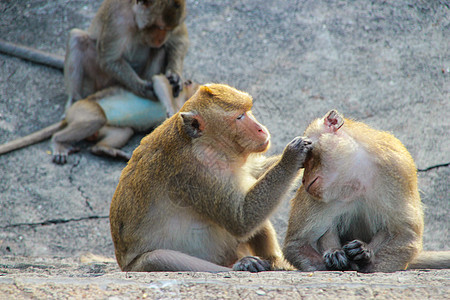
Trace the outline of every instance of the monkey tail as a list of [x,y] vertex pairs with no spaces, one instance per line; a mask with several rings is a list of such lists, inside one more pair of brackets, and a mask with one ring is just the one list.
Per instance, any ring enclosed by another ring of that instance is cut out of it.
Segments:
[[4,41],[5,40],[0,40],[0,52],[36,63],[41,64],[62,70],[63,70],[64,66],[64,57],[56,55],[46,52],[24,46]]
[[450,251],[425,251],[420,253],[416,259],[415,259],[409,264],[408,269],[450,269]]
[[21,138],[19,138],[10,142],[0,145],[0,155],[31,145],[44,140],[50,137],[56,132],[61,129],[66,125],[66,121],[63,120],[59,122]]

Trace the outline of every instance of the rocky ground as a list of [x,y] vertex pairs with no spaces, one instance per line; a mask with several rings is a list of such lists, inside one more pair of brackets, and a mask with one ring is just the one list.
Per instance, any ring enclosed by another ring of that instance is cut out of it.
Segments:
[[[329,0],[307,1],[275,1],[268,3],[255,0],[236,1],[188,0],[188,26],[191,44],[185,63],[184,76],[202,83],[215,82],[226,83],[248,92],[254,96],[254,114],[273,133],[271,153],[279,153],[293,137],[301,134],[311,120],[335,107],[346,116],[363,121],[376,128],[392,132],[402,141],[411,153],[419,169],[419,186],[425,209],[424,248],[428,250],[449,250],[449,233],[450,121],[450,6],[448,1],[339,1]],[[113,250],[108,221],[109,204],[125,162],[92,156],[86,149],[90,144],[82,143],[83,151],[71,156],[67,165],[58,166],[51,163],[48,140],[38,144],[0,157],[0,298],[201,298],[278,298],[282,297],[341,298],[448,298],[449,271],[412,271],[384,274],[271,272],[262,274],[234,273],[225,274],[183,273],[127,274],[119,272],[115,263],[79,259],[86,252],[113,258]],[[60,120],[66,100],[62,72],[0,54],[0,143],[17,138]],[[87,28],[101,1],[39,0],[0,2],[0,38],[64,56],[67,33],[72,27]],[[287,221],[289,202],[285,201],[272,218],[282,243]],[[124,149],[131,152],[146,133],[140,133]]]
[[246,272],[206,273],[185,272],[181,273],[124,273],[119,271],[115,263],[107,262],[81,262],[72,258],[60,259],[35,259],[12,257],[3,257],[0,261],[0,297],[7,299],[33,298],[38,299],[146,299],[209,299],[213,298],[224,299],[230,298],[239,299],[337,299],[449,299],[450,291],[449,282],[450,270],[429,271],[407,271],[392,273],[362,274],[355,272],[266,272],[255,274]]

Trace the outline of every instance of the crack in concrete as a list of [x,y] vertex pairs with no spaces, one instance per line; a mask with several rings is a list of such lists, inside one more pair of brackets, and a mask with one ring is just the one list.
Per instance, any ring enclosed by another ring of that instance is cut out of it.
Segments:
[[73,164],[70,170],[70,173],[68,178],[71,185],[76,187],[81,196],[85,201],[86,206],[90,209],[89,210],[93,212],[94,210],[91,204],[90,205],[90,201],[89,197],[86,196],[81,186],[77,186],[74,182],[74,178],[73,177],[74,171],[79,165],[81,161],[81,156],[78,156],[78,157],[77,161]]
[[110,217],[108,215],[104,216],[93,215],[93,216],[82,217],[78,218],[64,219],[52,219],[34,223],[21,223],[11,224],[4,226],[0,226],[0,229],[12,228],[13,227],[27,226],[31,227],[44,226],[59,224],[62,224],[87,220],[106,219]]
[[446,167],[450,165],[450,162],[446,163],[445,163],[433,165],[423,169],[419,169],[418,167],[417,171],[420,172],[426,172],[430,170],[436,169],[442,167]]

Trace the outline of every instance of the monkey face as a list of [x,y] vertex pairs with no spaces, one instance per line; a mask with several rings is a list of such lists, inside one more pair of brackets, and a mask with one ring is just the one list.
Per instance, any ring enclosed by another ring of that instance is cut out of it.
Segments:
[[144,2],[134,8],[136,15],[136,22],[141,30],[142,42],[146,45],[152,48],[159,48],[164,45],[170,36],[171,32],[181,24],[184,22],[185,16],[185,0],[173,0],[171,1],[141,1]]
[[238,134],[236,139],[240,146],[241,146],[247,151],[251,153],[256,152],[263,152],[267,150],[269,146],[270,142],[270,136],[269,132],[266,127],[259,123],[253,115],[251,111],[246,111],[248,112],[241,113],[235,116],[235,121],[236,131]]
[[164,26],[153,25],[153,26],[148,27],[143,30],[143,43],[152,48],[159,48],[165,44],[170,35],[170,32],[174,29]]
[[304,172],[302,180],[302,183],[305,189],[305,191],[315,198],[320,199],[322,198],[323,178],[321,172],[322,166],[321,168],[320,158],[317,152],[313,150],[308,155],[304,164]]

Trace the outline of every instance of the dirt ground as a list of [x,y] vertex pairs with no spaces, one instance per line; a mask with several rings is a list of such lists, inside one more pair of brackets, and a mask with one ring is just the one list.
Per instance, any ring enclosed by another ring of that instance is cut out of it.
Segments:
[[[213,82],[226,83],[248,92],[254,97],[254,114],[272,133],[272,147],[269,154],[279,153],[292,138],[301,134],[311,120],[335,108],[348,117],[363,121],[376,128],[392,132],[403,142],[414,158],[419,169],[419,186],[425,210],[424,248],[428,250],[450,250],[449,240],[450,117],[450,5],[448,1],[363,1],[305,0],[263,2],[255,0],[236,1],[188,0],[188,27],[191,43],[185,62],[184,76],[202,83]],[[326,273],[272,272],[261,274],[236,273],[222,274],[186,273],[127,274],[119,272],[115,263],[80,262],[80,256],[86,252],[113,258],[113,250],[108,221],[109,205],[125,162],[90,155],[87,142],[81,144],[83,151],[70,156],[68,165],[60,166],[51,163],[49,141],[43,142],[0,157],[0,298],[115,298],[278,298],[282,297],[317,298],[448,298],[449,271],[411,271],[388,274]],[[60,120],[66,100],[62,72],[0,54],[0,144],[17,138]],[[101,1],[40,0],[0,1],[0,38],[63,56],[68,32],[72,27],[87,28]],[[289,205],[286,199],[272,218],[281,243],[286,229]],[[131,152],[146,133],[139,133],[123,149]]]

